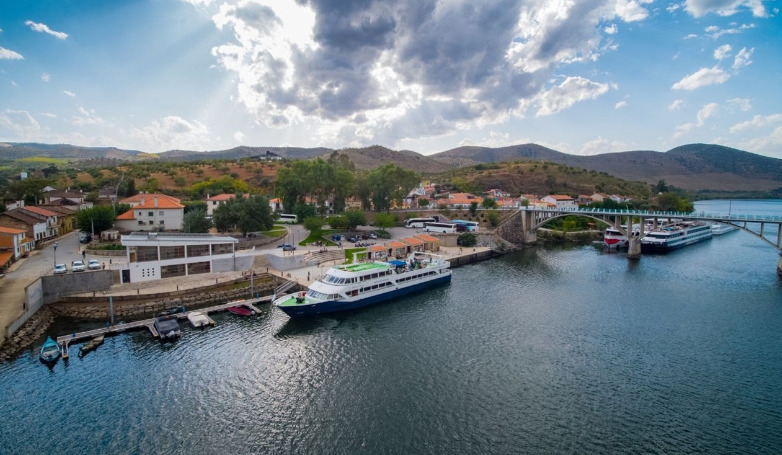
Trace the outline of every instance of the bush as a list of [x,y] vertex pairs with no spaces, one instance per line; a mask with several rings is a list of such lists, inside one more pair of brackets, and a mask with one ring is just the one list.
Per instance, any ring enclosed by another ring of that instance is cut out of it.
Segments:
[[476,236],[471,233],[467,232],[460,235],[457,239],[457,245],[467,247],[475,246],[477,242]]

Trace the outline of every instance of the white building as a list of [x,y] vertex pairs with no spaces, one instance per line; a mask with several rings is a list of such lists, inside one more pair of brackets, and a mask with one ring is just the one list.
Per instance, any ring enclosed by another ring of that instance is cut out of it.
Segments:
[[127,268],[122,270],[122,283],[149,281],[165,278],[231,271],[250,270],[254,256],[246,252],[237,252],[235,248],[238,240],[232,237],[206,234],[157,233],[136,232],[121,236],[121,244],[126,247],[128,263]]
[[132,209],[118,216],[116,222],[116,229],[127,231],[148,231],[181,230],[184,216],[184,206],[180,204],[178,199],[162,194],[141,194],[118,201],[132,205]]
[[541,201],[548,203],[554,204],[557,209],[564,210],[576,210],[578,207],[576,203],[575,199],[567,195],[549,195],[542,198],[541,197]]

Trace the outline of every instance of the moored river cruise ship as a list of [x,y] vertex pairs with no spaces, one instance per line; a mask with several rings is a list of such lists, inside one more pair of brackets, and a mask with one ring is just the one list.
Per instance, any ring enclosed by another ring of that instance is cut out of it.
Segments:
[[713,234],[710,225],[702,222],[684,221],[674,223],[664,226],[651,231],[641,239],[641,249],[642,253],[662,253],[706,240],[711,239]]
[[428,288],[435,285],[450,282],[452,273],[449,262],[439,255],[415,251],[404,260],[379,261],[335,266],[330,268],[323,277],[312,283],[307,291],[290,294],[274,299],[273,304],[291,317],[320,315],[355,309],[378,303]]

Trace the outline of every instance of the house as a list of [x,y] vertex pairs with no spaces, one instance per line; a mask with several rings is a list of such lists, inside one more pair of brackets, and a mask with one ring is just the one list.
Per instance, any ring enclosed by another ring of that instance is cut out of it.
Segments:
[[506,198],[510,197],[510,193],[508,193],[499,189],[492,189],[488,190],[483,193],[486,197],[495,198]]
[[483,200],[470,193],[449,193],[447,199],[437,199],[437,204],[445,204],[447,207],[455,209],[466,209],[470,207],[473,202],[474,202],[480,205]]
[[34,239],[29,237],[24,229],[9,228],[5,227],[0,227],[0,270],[4,270],[9,265],[27,254],[34,249],[35,245]]
[[149,281],[179,276],[201,275],[210,273],[245,269],[252,263],[253,256],[244,256],[245,262],[237,265],[236,260],[240,258],[235,249],[238,240],[232,237],[204,234],[134,232],[128,235],[121,236],[120,243],[125,246],[128,260],[126,268],[121,270],[122,283]]
[[439,251],[439,239],[428,234],[422,233],[415,236],[415,238],[422,241],[423,245],[424,251],[428,251],[435,252]]
[[76,229],[76,210],[78,210],[78,206],[74,205],[58,205],[50,205],[49,204],[41,205],[40,207],[56,214],[57,216],[57,233],[61,236],[71,232]]
[[0,226],[8,228],[20,229],[25,231],[27,237],[31,238],[36,243],[50,239],[47,235],[49,231],[45,217],[35,216],[31,213],[27,213],[17,209],[0,213]]
[[46,192],[44,199],[44,204],[40,205],[72,205],[80,209],[92,208],[93,204],[85,200],[85,194],[82,192],[78,192],[55,190]]
[[268,151],[267,151],[262,155],[257,158],[262,161],[279,161],[283,159],[281,156],[275,153]]
[[145,193],[121,200],[120,203],[130,204],[132,208],[117,217],[115,226],[118,230],[127,231],[148,231],[181,230],[184,216],[184,206],[180,204],[178,199],[162,194],[153,194]]
[[588,205],[592,203],[593,201],[591,196],[585,195],[580,194],[579,196],[578,194],[577,201],[576,199],[578,205]]
[[408,246],[407,247],[406,251],[408,255],[410,252],[419,252],[424,251],[425,246],[425,242],[423,240],[412,237],[405,237],[398,241]]
[[541,197],[541,201],[549,204],[553,204],[556,209],[565,210],[576,210],[578,207],[576,203],[575,199],[567,195],[549,195],[542,198]]
[[59,235],[58,230],[58,214],[38,206],[26,206],[16,210],[18,210],[45,220],[47,228],[45,235],[46,239],[57,237]]

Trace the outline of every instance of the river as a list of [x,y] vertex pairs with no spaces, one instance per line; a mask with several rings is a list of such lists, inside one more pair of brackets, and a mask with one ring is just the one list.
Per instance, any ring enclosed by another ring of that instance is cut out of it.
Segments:
[[[775,271],[779,257],[775,249],[745,232],[733,232],[669,254],[629,261],[623,253],[610,253],[595,245],[563,248],[537,247],[454,270],[453,283],[411,297],[348,314],[311,320],[289,320],[283,313],[267,306],[253,319],[217,313],[216,326],[205,330],[185,329],[179,342],[161,344],[142,331],[111,337],[95,352],[47,367],[37,360],[37,346],[0,365],[0,454],[168,453],[231,454],[404,454],[727,453],[780,454],[782,450],[782,284]],[[782,201],[711,201],[696,204],[697,211],[782,215]],[[62,320],[50,331],[57,336],[76,328]]]

